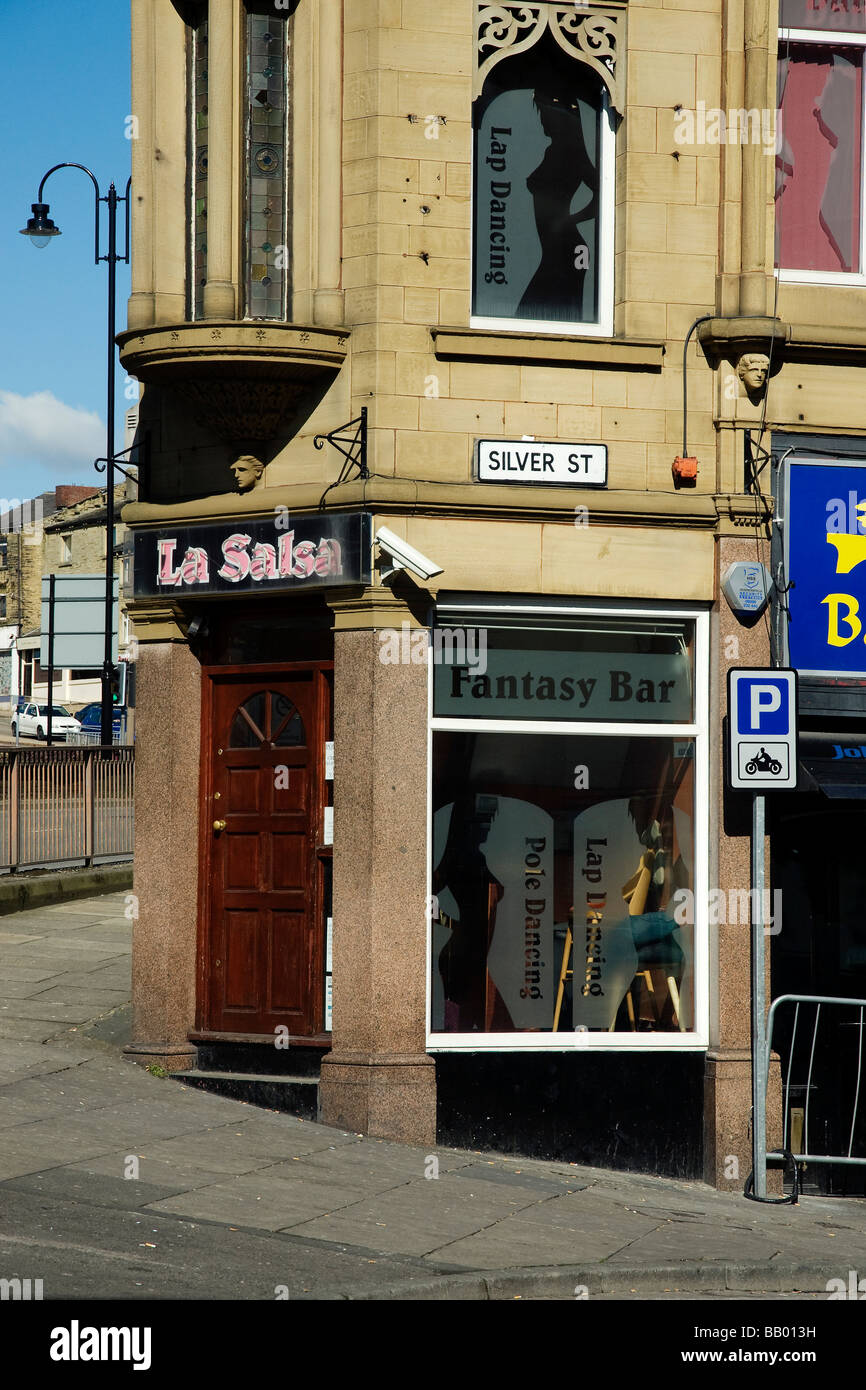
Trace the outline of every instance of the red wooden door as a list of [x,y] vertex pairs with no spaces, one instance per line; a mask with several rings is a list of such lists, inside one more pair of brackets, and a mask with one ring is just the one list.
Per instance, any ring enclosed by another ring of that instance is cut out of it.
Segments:
[[292,1036],[307,1036],[321,1032],[323,1004],[323,943],[320,872],[316,848],[322,832],[324,730],[327,726],[329,690],[323,666],[211,674],[211,718],[206,724],[209,783],[205,790],[203,884],[206,906],[203,940],[200,1026],[211,1032],[274,1037],[277,1026],[284,1025]]

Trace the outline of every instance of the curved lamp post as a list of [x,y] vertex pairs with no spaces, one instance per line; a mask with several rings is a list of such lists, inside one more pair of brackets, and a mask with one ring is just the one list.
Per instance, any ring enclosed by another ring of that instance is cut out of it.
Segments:
[[[114,438],[116,267],[119,260],[129,264],[130,255],[129,178],[124,197],[118,197],[113,181],[106,196],[101,195],[96,177],[85,165],[66,162],[52,167],[42,178],[32,213],[21,233],[29,238],[35,247],[42,248],[62,233],[49,216],[49,204],[43,202],[43,191],[48,178],[60,168],[79,168],[91,179],[95,192],[95,264],[107,261],[109,280],[108,300],[107,391],[106,495],[106,553],[105,644],[102,677],[101,722],[101,743],[108,746],[112,744],[112,691],[114,552],[114,475],[115,461]],[[108,243],[106,255],[100,255],[100,202],[106,203],[108,208]],[[117,253],[117,210],[120,203],[125,204],[125,246],[123,256]]]

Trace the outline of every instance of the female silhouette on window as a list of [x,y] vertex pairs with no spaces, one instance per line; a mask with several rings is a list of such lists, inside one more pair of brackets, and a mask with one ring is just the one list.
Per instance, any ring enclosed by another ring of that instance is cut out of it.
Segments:
[[[540,163],[527,179],[527,187],[533,198],[535,221],[541,248],[540,262],[519,303],[518,311],[521,316],[542,320],[582,321],[587,316],[584,311],[584,283],[591,250],[577,229],[577,224],[595,216],[598,202],[598,173],[586,149],[578,99],[573,89],[549,84],[535,89],[534,103],[549,143]],[[588,189],[588,199],[576,214],[571,211],[575,196],[581,187]]]
[[487,972],[487,959],[495,928],[496,906],[506,890],[490,870],[482,847],[488,836],[496,810],[496,798],[463,794],[456,799],[452,811],[445,851],[433,875],[432,885],[435,895],[447,887],[458,906],[460,916],[451,920],[451,936],[439,955],[438,963],[446,1002],[446,1031],[461,1031],[513,1028],[512,1020]]

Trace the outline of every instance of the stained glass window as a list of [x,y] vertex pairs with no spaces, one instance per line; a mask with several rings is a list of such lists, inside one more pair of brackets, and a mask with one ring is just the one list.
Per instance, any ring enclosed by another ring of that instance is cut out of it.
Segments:
[[191,127],[190,138],[192,150],[190,185],[192,241],[190,273],[190,317],[197,320],[203,316],[203,302],[207,271],[207,167],[208,145],[208,23],[206,17],[191,30],[190,51],[191,81]]
[[287,316],[290,278],[287,186],[290,166],[289,129],[289,88],[288,77],[292,27],[290,20],[273,16],[251,14],[247,15],[246,108],[246,192],[245,243],[246,318],[284,320]]

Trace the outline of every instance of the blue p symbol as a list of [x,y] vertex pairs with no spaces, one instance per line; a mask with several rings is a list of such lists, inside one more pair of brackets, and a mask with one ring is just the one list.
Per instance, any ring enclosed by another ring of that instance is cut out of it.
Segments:
[[764,735],[770,734],[787,735],[789,728],[788,708],[783,701],[783,693],[780,683],[754,679],[741,682],[740,695],[748,712],[745,732]]

